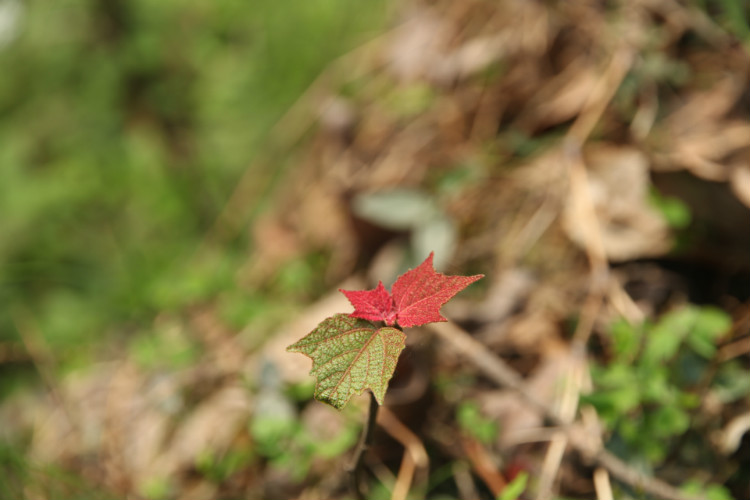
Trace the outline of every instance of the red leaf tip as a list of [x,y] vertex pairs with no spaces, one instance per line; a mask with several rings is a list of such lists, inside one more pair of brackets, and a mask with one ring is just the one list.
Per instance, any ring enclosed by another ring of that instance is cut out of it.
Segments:
[[378,285],[374,290],[360,291],[349,291],[340,289],[354,307],[355,311],[349,317],[361,318],[370,321],[383,321],[389,326],[394,324],[396,319],[396,313],[393,300],[391,296],[380,281]]
[[434,251],[419,266],[406,272],[397,279],[392,288],[392,294],[388,294],[381,281],[375,289],[366,291],[354,291],[340,290],[349,300],[356,309],[349,316],[374,321],[383,321],[390,326],[397,322],[402,327],[420,326],[432,322],[448,321],[439,313],[440,307],[470,284],[484,277],[484,275],[462,276],[448,276],[435,271],[433,265]]

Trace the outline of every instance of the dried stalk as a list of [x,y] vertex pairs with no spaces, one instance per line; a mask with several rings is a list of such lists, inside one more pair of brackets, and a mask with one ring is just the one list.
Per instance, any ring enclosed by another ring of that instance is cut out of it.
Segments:
[[379,408],[379,405],[373,393],[369,392],[370,398],[370,402],[367,419],[358,444],[351,462],[347,470],[350,476],[350,484],[353,493],[358,500],[365,500],[365,495],[361,487],[360,478],[363,468],[363,460],[365,452],[369,449],[372,441],[373,432]]

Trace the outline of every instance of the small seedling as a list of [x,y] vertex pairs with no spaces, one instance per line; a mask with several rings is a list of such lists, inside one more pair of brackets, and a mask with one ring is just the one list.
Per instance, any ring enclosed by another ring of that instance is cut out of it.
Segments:
[[[291,352],[301,352],[314,360],[311,372],[317,379],[314,398],[340,410],[346,406],[352,396],[370,389],[378,404],[382,404],[388,384],[395,370],[398,358],[405,346],[405,335],[401,329],[437,322],[447,321],[440,313],[440,308],[456,294],[484,276],[447,276],[435,271],[433,267],[433,252],[422,264],[400,276],[393,285],[391,294],[387,291],[381,281],[374,290],[360,291],[340,290],[349,300],[356,310],[350,314],[337,314],[324,320],[312,332],[286,349]],[[381,323],[377,327],[372,322]]]
[[365,499],[359,480],[363,456],[370,443],[378,408],[383,402],[388,384],[394,373],[399,356],[405,346],[405,335],[401,329],[436,322],[448,321],[440,314],[440,308],[456,294],[484,276],[447,276],[435,271],[433,265],[433,252],[422,264],[400,276],[393,285],[391,294],[387,291],[381,281],[374,290],[360,291],[341,290],[356,309],[352,314],[337,314],[322,321],[311,333],[286,348],[292,352],[301,352],[314,360],[311,374],[316,377],[315,398],[341,411],[353,396],[370,389],[369,414],[349,471],[352,479],[352,488],[358,499]]

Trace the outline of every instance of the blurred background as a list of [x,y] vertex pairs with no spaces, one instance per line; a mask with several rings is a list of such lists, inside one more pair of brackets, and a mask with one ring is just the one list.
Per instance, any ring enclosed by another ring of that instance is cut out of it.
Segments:
[[[486,274],[443,309],[457,327],[518,372],[530,390],[648,480],[674,485],[673,498],[750,499],[750,80],[750,8],[745,0],[523,1],[348,1],[0,0],[0,499],[133,499],[352,498],[345,470],[365,418],[367,398],[359,397],[341,413],[314,400],[309,359],[283,350],[329,315],[352,310],[337,288],[357,289],[387,283],[434,251],[436,267],[447,274]],[[556,437],[544,415],[428,330],[411,329],[367,463],[368,498],[591,499],[646,499],[660,496],[629,483]]]

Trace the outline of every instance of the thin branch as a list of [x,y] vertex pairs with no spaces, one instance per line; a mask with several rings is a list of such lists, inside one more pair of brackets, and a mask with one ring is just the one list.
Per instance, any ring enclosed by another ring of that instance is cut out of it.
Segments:
[[360,481],[360,477],[363,467],[363,461],[364,455],[371,445],[375,424],[379,408],[379,405],[373,393],[369,391],[370,401],[368,416],[359,441],[350,465],[347,470],[350,476],[350,483],[352,491],[358,500],[365,500],[365,495],[361,488]]
[[461,443],[463,450],[480,479],[485,483],[495,497],[499,496],[507,486],[507,482],[505,478],[499,470],[487,451],[477,440],[469,438],[462,438]]
[[[377,418],[377,424],[404,447],[405,451],[392,494],[391,500],[405,499],[412,488],[412,482],[416,486],[416,490],[423,492],[426,488],[429,471],[429,458],[426,450],[421,440],[390,411],[387,407],[383,407],[380,411]],[[416,495],[423,498],[424,493]]]
[[597,500],[614,500],[614,498],[609,479],[609,474],[607,470],[602,467],[598,467],[594,472],[594,485],[597,496]]

